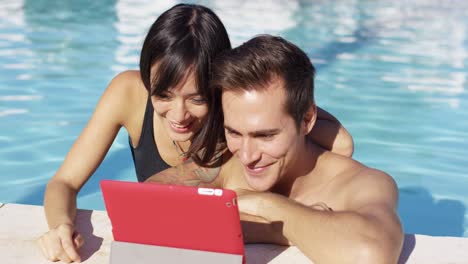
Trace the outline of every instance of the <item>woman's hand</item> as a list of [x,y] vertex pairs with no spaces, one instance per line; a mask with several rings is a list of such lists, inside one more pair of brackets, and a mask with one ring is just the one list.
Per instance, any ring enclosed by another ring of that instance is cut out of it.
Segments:
[[48,260],[53,261],[62,261],[67,263],[76,262],[81,262],[81,259],[78,253],[78,249],[82,247],[84,243],[82,236],[76,232],[74,226],[69,224],[62,224],[57,227],[50,230],[41,236],[38,240],[39,247],[41,248],[43,254]]

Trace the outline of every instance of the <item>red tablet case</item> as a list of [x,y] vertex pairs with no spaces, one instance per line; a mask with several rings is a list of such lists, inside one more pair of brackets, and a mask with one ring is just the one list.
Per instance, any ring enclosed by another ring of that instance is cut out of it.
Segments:
[[117,241],[207,251],[241,255],[244,256],[244,248],[238,210],[236,202],[236,193],[231,190],[155,184],[117,181],[111,180],[102,180],[101,187],[107,211],[112,224],[113,237]]

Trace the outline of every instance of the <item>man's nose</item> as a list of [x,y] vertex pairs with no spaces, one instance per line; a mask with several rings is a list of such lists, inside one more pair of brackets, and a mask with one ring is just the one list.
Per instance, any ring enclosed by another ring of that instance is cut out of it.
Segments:
[[239,157],[241,161],[244,165],[249,165],[259,160],[261,155],[254,140],[248,139],[246,139],[242,141],[239,152]]

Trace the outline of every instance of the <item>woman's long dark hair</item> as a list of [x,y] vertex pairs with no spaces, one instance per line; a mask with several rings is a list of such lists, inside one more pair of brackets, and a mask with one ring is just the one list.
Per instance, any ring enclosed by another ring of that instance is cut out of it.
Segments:
[[[213,11],[206,7],[192,4],[178,4],[163,13],[157,19],[151,27],[144,41],[140,59],[140,70],[141,78],[150,96],[164,97],[165,93],[184,79],[190,71],[194,75],[199,94],[206,100],[209,113],[221,111],[219,99],[214,97],[209,88],[211,64],[215,57],[222,51],[231,49],[230,41],[224,25]],[[204,147],[200,138],[208,136],[205,131],[200,131],[193,138],[189,153],[197,162],[201,162],[213,156],[216,150],[216,146]],[[150,72],[155,64],[155,72]]]
[[222,91],[214,87],[210,86],[210,98],[212,98],[212,111],[209,112],[204,125],[194,139],[190,147],[190,155],[197,164],[206,167],[220,167],[226,156],[224,154],[231,154],[227,150],[224,129],[224,118],[222,108]]

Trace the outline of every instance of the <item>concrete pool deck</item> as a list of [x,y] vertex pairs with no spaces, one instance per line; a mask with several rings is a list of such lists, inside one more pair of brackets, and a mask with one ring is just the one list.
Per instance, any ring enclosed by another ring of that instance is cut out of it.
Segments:
[[[37,245],[36,240],[40,235],[47,231],[47,226],[42,206],[11,204],[0,204],[0,263],[4,264],[23,263],[53,263],[44,259]],[[421,263],[468,264],[468,238],[452,237],[435,237],[423,235],[406,234],[404,247],[399,263]],[[76,222],[78,231],[84,236],[86,242],[80,253],[83,263],[109,263],[110,246],[113,239],[110,222],[105,211],[78,210]],[[248,264],[254,263],[312,263],[295,247],[285,247],[273,245],[257,244],[246,245],[246,256]]]

